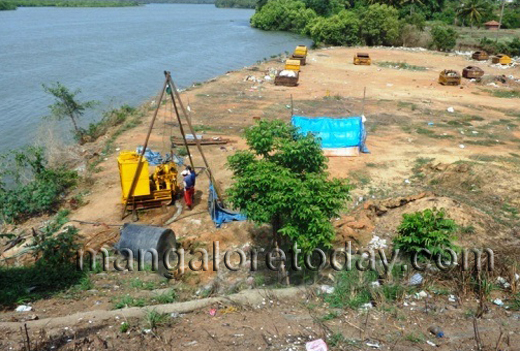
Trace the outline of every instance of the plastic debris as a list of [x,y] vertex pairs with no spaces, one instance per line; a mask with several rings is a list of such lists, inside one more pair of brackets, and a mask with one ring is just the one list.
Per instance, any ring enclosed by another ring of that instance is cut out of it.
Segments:
[[331,286],[327,285],[322,285],[320,288],[321,292],[328,294],[332,294],[334,292],[335,288]]
[[448,107],[447,110],[449,113],[454,113],[455,111],[456,110],[452,107]]
[[506,279],[502,277],[498,276],[500,277],[497,277],[497,283],[501,285],[504,288],[508,288],[512,285],[509,283],[508,283]]
[[440,327],[436,326],[432,326],[428,328],[428,330],[429,332],[434,335],[438,338],[440,338],[444,337],[444,333]]
[[423,290],[421,291],[420,292],[415,294],[415,298],[418,299],[422,299],[428,297],[428,293],[427,293]]
[[497,298],[498,299],[493,300],[493,303],[498,306],[500,307],[504,305],[504,303],[501,299]]
[[409,184],[412,182],[408,179],[405,179],[404,182],[405,184]]
[[217,309],[215,308],[211,308],[209,312],[210,316],[215,316],[217,312]]
[[371,285],[373,288],[380,287],[380,285],[379,281],[373,281],[375,282],[371,282]]
[[460,144],[459,147],[459,148],[464,149],[465,147],[465,145],[464,144]]
[[382,347],[376,342],[366,342],[366,345],[369,347],[376,349],[380,349]]
[[306,343],[305,345],[306,347],[306,351],[328,351],[328,347],[324,340],[322,339],[318,339]]
[[386,239],[381,239],[378,235],[374,236],[373,237],[368,244],[368,249],[376,250],[381,249],[385,249],[388,247]]
[[364,303],[366,304],[361,305],[360,309],[365,310],[372,309],[373,307],[372,303],[370,302],[368,303]]
[[434,347],[436,347],[438,346],[434,343],[428,340],[427,339],[427,344]]
[[409,279],[408,284],[413,286],[422,284],[423,280],[424,280],[423,276],[419,273],[416,273]]
[[18,306],[15,310],[17,312],[28,312],[32,310],[32,306],[22,305]]
[[434,122],[428,122],[428,124],[429,126],[433,126],[434,124]]
[[454,295],[449,295],[448,299],[450,303],[451,302],[456,302],[457,300],[456,296]]

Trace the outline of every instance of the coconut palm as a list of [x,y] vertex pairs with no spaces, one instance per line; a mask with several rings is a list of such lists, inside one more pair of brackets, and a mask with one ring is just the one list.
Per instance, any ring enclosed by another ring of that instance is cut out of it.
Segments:
[[475,23],[479,23],[483,15],[487,8],[485,1],[481,0],[465,0],[457,10],[457,16],[462,19],[463,23],[469,23],[472,27]]

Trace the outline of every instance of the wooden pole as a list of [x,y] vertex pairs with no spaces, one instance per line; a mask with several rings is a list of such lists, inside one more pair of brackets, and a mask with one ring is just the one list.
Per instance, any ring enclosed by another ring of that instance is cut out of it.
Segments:
[[[170,93],[169,93],[172,100],[172,102],[176,115],[179,125],[184,144],[187,151],[191,167],[194,169],[194,164],[192,159],[191,154],[186,138],[183,126],[181,121],[180,116],[177,105],[175,101],[175,99],[173,91],[174,87],[170,86]],[[169,78],[169,72],[165,72],[166,76],[166,80],[169,81],[168,76]],[[195,134],[194,137],[196,138]]]
[[291,118],[294,116],[294,108],[293,95],[291,94]]
[[204,153],[201,145],[199,140],[197,139],[196,134],[190,119],[185,109],[179,94],[175,85],[171,77],[170,72],[165,71],[166,78],[176,97],[182,112],[187,122],[189,128],[194,137],[197,148],[203,159],[208,175],[221,202],[223,202],[222,194],[218,185],[212,173],[211,169]]
[[363,97],[362,106],[362,113],[361,115],[363,116],[365,111],[365,107],[366,91],[366,87],[364,87]]
[[[129,199],[133,196],[138,179],[142,169],[144,155],[146,151],[150,136],[160,108],[168,82],[165,80],[160,96],[158,104],[149,127],[145,141],[141,153],[139,157],[138,164],[136,170],[128,195],[125,200],[124,204],[124,208],[122,214],[122,219],[126,218],[126,212],[128,204]],[[134,203],[134,211],[135,209],[135,201]]]

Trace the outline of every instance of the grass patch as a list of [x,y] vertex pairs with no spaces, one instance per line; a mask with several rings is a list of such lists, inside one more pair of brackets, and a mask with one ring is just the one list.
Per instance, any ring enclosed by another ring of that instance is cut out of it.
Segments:
[[129,295],[124,295],[115,300],[114,305],[114,309],[120,309],[130,307],[144,307],[146,304],[146,300],[143,298],[134,298]]
[[167,304],[175,302],[178,298],[178,296],[175,290],[171,289],[166,292],[161,294],[157,294],[153,299],[155,301],[160,304]]
[[169,319],[169,315],[157,312],[155,309],[153,309],[148,311],[147,310],[144,320],[149,329],[154,330],[161,326],[166,325]]
[[520,91],[518,90],[497,90],[485,89],[483,90],[490,94],[494,97],[501,98],[520,98]]
[[405,62],[379,61],[381,62],[375,62],[376,65],[380,67],[396,69],[402,70],[421,71],[426,71],[428,67],[412,65]]
[[357,183],[362,186],[368,185],[371,181],[371,178],[368,172],[363,170],[354,170],[349,172],[349,175],[351,179]]
[[146,281],[148,282],[143,281],[139,278],[136,278],[132,280],[130,284],[132,288],[134,288],[142,290],[153,290],[157,288],[157,283],[152,281]]
[[426,337],[423,333],[419,332],[412,332],[412,333],[405,335],[404,339],[413,343],[423,343],[426,341]]
[[420,127],[416,129],[416,132],[419,134],[427,136],[431,138],[440,139],[451,139],[454,137],[451,135],[447,135],[449,134],[444,135],[440,135],[435,133],[433,130],[421,127]]

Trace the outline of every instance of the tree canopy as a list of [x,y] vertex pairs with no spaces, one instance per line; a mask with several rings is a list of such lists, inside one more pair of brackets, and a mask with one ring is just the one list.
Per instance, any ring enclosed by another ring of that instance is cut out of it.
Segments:
[[271,224],[275,240],[281,243],[282,239],[291,245],[296,243],[303,252],[309,252],[318,247],[329,248],[335,235],[331,219],[338,216],[340,211],[350,198],[350,185],[343,179],[328,179],[326,159],[319,144],[313,135],[301,135],[294,127],[279,120],[272,121],[260,121],[254,126],[247,129],[245,134],[249,150],[239,151],[228,158],[228,166],[233,172],[234,183],[228,191],[229,199],[234,207],[246,214],[249,219],[258,224]]

